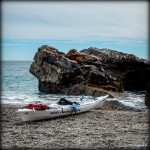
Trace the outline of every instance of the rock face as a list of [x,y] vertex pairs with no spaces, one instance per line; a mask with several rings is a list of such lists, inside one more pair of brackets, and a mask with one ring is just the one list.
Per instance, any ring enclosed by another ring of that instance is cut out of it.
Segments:
[[107,49],[103,49],[91,48],[85,49],[79,52],[75,49],[72,49],[66,54],[59,51],[56,48],[45,45],[40,47],[36,53],[34,57],[34,61],[31,65],[29,70],[39,81],[39,90],[43,92],[69,94],[78,95],[82,94],[89,95],[99,96],[107,93],[107,91],[122,92],[125,90],[142,90],[146,89],[148,81],[150,83],[150,62],[146,60],[140,59],[134,55],[126,54],[111,50]]
[[147,105],[150,109],[150,83],[149,83],[146,91],[145,98],[145,105]]

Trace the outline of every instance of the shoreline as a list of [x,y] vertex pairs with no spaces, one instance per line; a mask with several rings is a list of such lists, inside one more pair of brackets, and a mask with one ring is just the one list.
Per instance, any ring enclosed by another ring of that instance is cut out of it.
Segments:
[[138,149],[147,149],[149,140],[149,115],[148,111],[143,111],[137,112],[133,111],[99,110],[94,110],[81,114],[59,118],[47,120],[28,122],[22,122],[20,118],[15,111],[19,105],[15,106],[7,104],[1,104],[1,113],[2,111],[1,120],[1,137],[2,141],[1,145],[2,149],[22,149],[26,148],[31,149],[69,149],[67,148],[76,149],[112,149],[124,148],[127,149],[131,148]]

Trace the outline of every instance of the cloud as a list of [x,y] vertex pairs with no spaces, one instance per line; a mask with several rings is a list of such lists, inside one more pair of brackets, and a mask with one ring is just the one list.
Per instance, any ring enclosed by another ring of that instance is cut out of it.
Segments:
[[130,39],[128,40],[147,39],[148,37],[148,3],[144,2],[82,2],[2,2],[2,37],[8,39],[53,39],[57,40],[59,39],[79,41],[106,40],[110,40],[112,39],[117,40],[121,39],[123,40]]

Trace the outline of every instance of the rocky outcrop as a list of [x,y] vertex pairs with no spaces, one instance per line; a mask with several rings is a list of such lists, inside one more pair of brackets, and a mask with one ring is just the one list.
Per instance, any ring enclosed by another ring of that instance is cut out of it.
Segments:
[[111,74],[116,76],[121,79],[124,90],[138,90],[136,91],[142,90],[146,90],[148,84],[150,80],[149,75],[150,77],[150,61],[136,57],[136,56],[131,54],[127,54],[120,52],[108,49],[101,49],[93,48],[89,48],[81,51],[82,52],[99,57],[101,60],[102,58],[102,63],[106,65],[104,68],[108,70],[108,72],[111,72]]
[[106,94],[108,91],[121,92],[125,90],[143,90],[146,88],[148,81],[150,81],[149,77],[150,73],[150,65],[149,61],[141,59],[133,55],[126,54],[115,51],[104,49],[91,48],[85,49],[79,52],[75,49],[72,49],[66,54],[59,51],[56,48],[45,45],[40,47],[34,57],[34,61],[31,65],[29,70],[39,81],[39,90],[43,92],[54,93],[78,95],[84,94],[87,95],[91,95],[98,96]]
[[97,109],[104,110],[110,110],[125,111],[142,111],[142,109],[138,108],[125,105],[117,100],[112,100],[110,101],[106,100],[103,105],[99,108]]

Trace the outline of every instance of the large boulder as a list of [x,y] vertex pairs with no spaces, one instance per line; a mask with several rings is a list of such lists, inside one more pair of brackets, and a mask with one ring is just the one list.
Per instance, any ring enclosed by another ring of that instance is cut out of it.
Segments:
[[31,65],[29,70],[39,81],[39,90],[43,92],[52,93],[68,94],[79,95],[83,94],[88,95],[98,96],[106,94],[110,91],[117,92],[123,92],[125,88],[125,90],[143,90],[146,88],[147,84],[150,80],[149,78],[150,72],[150,65],[149,61],[141,59],[133,55],[126,54],[106,49],[102,49],[92,48],[85,49],[79,52],[75,49],[71,49],[67,54],[61,52],[55,48],[47,45],[43,45],[45,46],[40,47],[36,53],[34,57],[34,61]]
[[117,100],[113,99],[115,100],[109,100],[111,101],[106,100],[103,105],[99,108],[96,109],[105,110],[115,110],[120,111],[118,110],[123,111],[142,111],[142,109],[134,107],[128,106],[122,103]]
[[112,76],[114,76],[121,79],[124,90],[135,90],[139,91],[142,90],[146,90],[148,84],[150,80],[150,61],[143,59],[141,59],[132,54],[128,54],[120,52],[114,50],[106,49],[89,48],[81,51],[82,52],[83,52],[90,55],[94,55],[101,59],[102,61],[102,63],[105,69],[107,69],[107,72],[111,72]]

